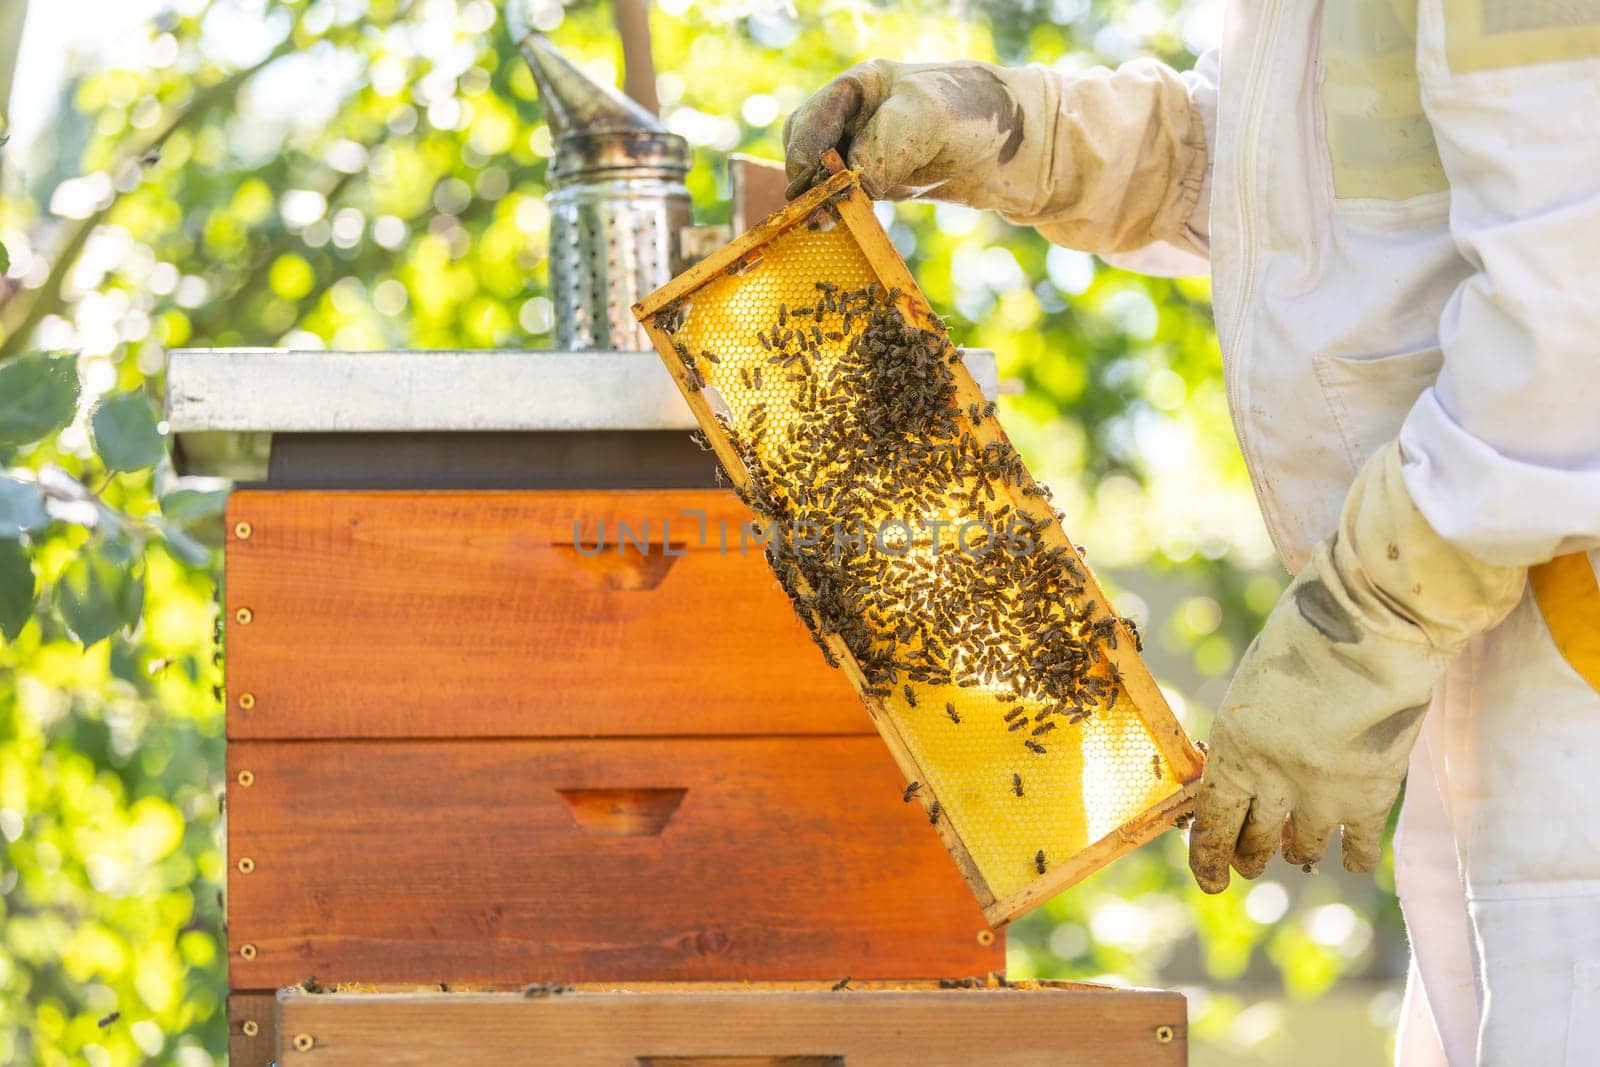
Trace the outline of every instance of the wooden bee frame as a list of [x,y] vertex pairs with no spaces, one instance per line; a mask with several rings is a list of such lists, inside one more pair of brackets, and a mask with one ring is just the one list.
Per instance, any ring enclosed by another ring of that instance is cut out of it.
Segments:
[[[982,865],[964,837],[984,831],[984,825],[967,817],[968,792],[941,797],[939,779],[914,753],[897,691],[888,700],[872,694],[865,674],[837,633],[822,638],[861,698],[904,775],[921,786],[907,793],[922,803],[988,919],[997,926],[1008,922],[1163,831],[1191,803],[1202,768],[1202,757],[1173,714],[1138,653],[1136,638],[1110,609],[1102,590],[1066,535],[1045,496],[1025,471],[1005,485],[1011,507],[1037,524],[1042,542],[1048,549],[1063,548],[1083,574],[1081,600],[1110,635],[1096,640],[1118,688],[1108,705],[1125,717],[1115,698],[1122,693],[1141,724],[1139,767],[1156,775],[1136,792],[1142,805],[1065,855],[1037,855],[1031,847],[1011,846],[1003,878],[994,859]],[[945,337],[945,331],[879,222],[854,173],[842,170],[835,157],[832,177],[635,305],[633,311],[651,338],[726,472],[742,492],[753,490],[746,464],[707,398],[706,375],[724,372],[683,358],[675,332],[690,318],[727,299],[761,270],[783,270],[811,260],[781,252],[777,243],[810,240],[821,218],[836,244],[841,230],[865,258],[871,279],[889,296],[906,323]],[[986,409],[985,400],[967,368],[954,361],[955,400],[960,420],[981,446],[1011,447],[996,419],[965,414]],[[999,789],[1009,791],[1015,778],[1012,766],[990,768]],[[1087,777],[1087,742],[1077,740],[1078,774]],[[749,342],[744,364],[766,355]],[[1119,773],[1126,777],[1130,759],[1120,755]]]

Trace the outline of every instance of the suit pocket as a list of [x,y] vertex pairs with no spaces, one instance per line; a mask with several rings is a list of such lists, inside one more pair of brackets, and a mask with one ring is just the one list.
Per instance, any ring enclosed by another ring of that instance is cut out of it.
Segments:
[[1397,435],[1406,416],[1420,394],[1434,382],[1442,365],[1442,354],[1438,345],[1383,356],[1318,356],[1312,364],[1354,473],[1372,453]]

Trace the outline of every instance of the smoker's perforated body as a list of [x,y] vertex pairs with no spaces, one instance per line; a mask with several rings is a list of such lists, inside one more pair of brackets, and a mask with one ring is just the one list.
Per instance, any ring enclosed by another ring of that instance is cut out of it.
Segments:
[[[823,622],[821,641],[854,683],[909,780],[993,922],[1004,922],[1161,830],[1184,805],[1202,764],[1138,658],[1135,638],[1113,614],[957,356],[851,174],[839,174],[635,307],[730,476],[782,539],[819,536],[863,561],[838,577],[871,641]],[[896,373],[891,362],[863,369],[860,334],[869,321],[891,331],[904,326],[944,358],[922,368],[945,382],[941,402],[954,416],[893,429],[901,447],[865,461],[838,453],[850,436],[819,432],[920,384],[872,377]],[[1056,614],[1042,608],[1036,573],[1004,558],[999,514],[1022,520],[1070,589]],[[1039,636],[1018,625],[1022,618],[1061,636],[1042,644],[1082,649],[1085,659],[1069,699],[1025,666],[1005,667],[1013,649],[1019,664],[1038,654]],[[778,551],[774,565],[803,605],[816,605],[817,583],[834,584],[827,565],[789,568],[794,557]],[[799,527],[821,518],[841,523],[834,530]],[[866,534],[867,542],[837,540],[839,530]],[[804,609],[812,624],[832,611]],[[840,383],[876,390],[877,401]]]

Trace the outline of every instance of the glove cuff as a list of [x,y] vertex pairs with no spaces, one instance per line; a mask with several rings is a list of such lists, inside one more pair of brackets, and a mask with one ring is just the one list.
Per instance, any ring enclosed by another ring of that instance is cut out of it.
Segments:
[[1441,654],[1454,655],[1471,639],[1497,625],[1520,601],[1526,579],[1526,568],[1489,564],[1447,541],[1430,526],[1414,502],[1401,477],[1402,458],[1398,442],[1390,442],[1369,459],[1359,473],[1346,498],[1337,534],[1327,549],[1327,560],[1343,592],[1371,630],[1424,641]]

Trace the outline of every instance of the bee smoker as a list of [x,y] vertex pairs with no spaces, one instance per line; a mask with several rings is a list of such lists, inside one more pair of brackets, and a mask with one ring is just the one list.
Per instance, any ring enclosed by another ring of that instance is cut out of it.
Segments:
[[690,195],[683,181],[693,158],[687,140],[667,130],[656,116],[612,87],[592,81],[568,61],[540,33],[528,33],[520,46],[533,72],[555,147],[547,172],[550,188],[549,289],[555,315],[556,346],[562,350],[648,350],[649,342],[629,311],[631,305],[682,271],[695,258],[685,251],[700,233],[693,225]]

